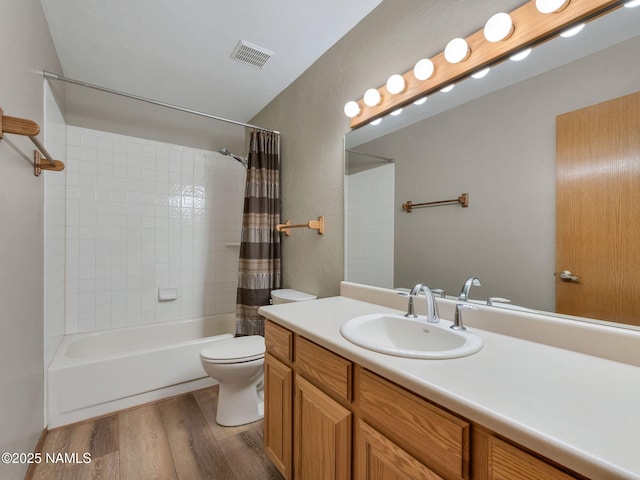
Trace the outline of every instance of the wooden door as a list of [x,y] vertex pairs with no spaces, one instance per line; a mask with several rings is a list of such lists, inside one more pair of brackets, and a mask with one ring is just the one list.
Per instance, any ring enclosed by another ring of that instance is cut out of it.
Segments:
[[293,412],[292,407],[293,385],[293,370],[269,354],[265,355],[265,396],[264,439],[265,451],[286,480],[292,479],[292,452],[293,448],[292,439],[292,428]]
[[365,480],[442,480],[442,478],[373,428],[363,421],[359,421],[357,435],[355,478]]
[[297,375],[295,381],[296,385],[294,413],[295,431],[294,471],[296,480],[347,480],[351,478],[351,412],[343,407],[305,379]]
[[[562,313],[631,324],[640,325],[640,92],[558,116],[556,126],[557,191],[556,208],[556,311]],[[569,270],[578,280],[562,280],[559,274]]]

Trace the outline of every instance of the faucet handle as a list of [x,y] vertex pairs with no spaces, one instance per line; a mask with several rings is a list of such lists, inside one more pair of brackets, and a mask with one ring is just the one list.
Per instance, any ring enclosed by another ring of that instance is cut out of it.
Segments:
[[492,307],[494,302],[501,303],[511,303],[511,300],[505,298],[499,297],[489,297],[487,300],[487,305]]
[[407,312],[404,316],[408,318],[416,318],[419,316],[415,314],[414,306],[413,297],[411,294],[404,292],[396,292],[400,295],[404,296],[408,298]]
[[467,310],[478,310],[478,308],[472,305],[467,303],[457,304],[456,307],[454,320],[454,324],[449,327],[452,329],[462,331],[466,330],[466,327],[464,327],[462,319],[462,310],[466,309]]
[[441,297],[441,298],[445,298],[446,297],[445,290],[437,288],[435,289],[431,289],[434,295],[437,295]]

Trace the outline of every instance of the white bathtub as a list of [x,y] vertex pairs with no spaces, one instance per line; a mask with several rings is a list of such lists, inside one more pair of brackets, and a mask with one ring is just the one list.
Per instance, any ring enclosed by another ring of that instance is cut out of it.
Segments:
[[157,324],[65,336],[60,345],[48,369],[48,429],[69,424],[115,411],[215,384],[202,369],[199,357],[200,349],[222,338],[231,338],[235,330],[235,314],[222,314],[191,320]]

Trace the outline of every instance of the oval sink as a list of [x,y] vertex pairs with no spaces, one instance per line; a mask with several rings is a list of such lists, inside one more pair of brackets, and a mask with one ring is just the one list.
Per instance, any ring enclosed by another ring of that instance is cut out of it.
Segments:
[[426,317],[421,316],[416,319],[409,319],[400,314],[371,314],[353,318],[346,322],[341,329],[341,334],[349,341],[357,345],[370,350],[396,356],[423,359],[442,359],[462,357],[475,353],[481,349],[483,344],[481,337],[469,331],[458,331],[448,328],[453,323],[442,319],[438,324],[426,323]]

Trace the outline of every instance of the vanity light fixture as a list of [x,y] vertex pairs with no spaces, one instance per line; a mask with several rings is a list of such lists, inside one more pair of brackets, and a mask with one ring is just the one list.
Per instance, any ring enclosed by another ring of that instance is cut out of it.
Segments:
[[497,13],[490,18],[486,23],[484,29],[484,36],[486,40],[493,43],[505,40],[513,34],[514,30],[513,22],[509,14],[505,13]]
[[414,105],[419,105],[417,106],[424,104],[427,100],[428,97],[425,96],[413,102]]
[[440,88],[440,92],[447,93],[453,90],[455,86],[455,84],[451,84],[441,89]]
[[545,14],[558,12],[563,10],[570,2],[570,0],[536,0],[535,4],[538,11]]
[[519,61],[523,60],[528,57],[532,50],[533,49],[529,48],[524,50],[523,50],[509,57],[511,61]]
[[371,107],[362,98],[347,107],[344,112],[351,118],[350,128],[358,128],[401,107],[439,90],[445,92],[451,91],[454,82],[466,77],[481,78],[487,73],[485,66],[499,63],[508,58],[519,62],[530,54],[532,46],[557,37],[562,30],[590,20],[623,6],[630,8],[640,5],[640,0],[583,0],[572,2],[568,0],[527,0],[524,4],[508,13],[499,13],[492,16],[480,30],[465,38],[453,38],[442,52],[429,59],[420,59],[413,69],[400,75],[392,75],[387,82],[386,90],[378,89],[382,99]]
[[382,99],[380,92],[374,88],[369,88],[365,93],[363,98],[364,102],[367,106],[372,107],[376,106],[380,104]]
[[345,115],[349,118],[353,118],[359,115],[361,111],[361,109],[359,105],[356,101],[350,101],[346,103],[344,107],[344,111]]
[[576,35],[584,29],[585,25],[584,23],[578,25],[568,29],[561,33],[560,36],[564,38],[568,38],[572,37]]
[[475,79],[479,79],[483,78],[489,73],[490,69],[488,66],[487,68],[480,70],[477,72],[471,75],[471,77]]
[[467,59],[470,55],[471,51],[465,39],[461,38],[455,38],[449,42],[445,48],[444,52],[444,56],[447,62],[454,64],[459,63]]
[[435,69],[433,62],[429,59],[420,59],[415,65],[413,72],[416,79],[423,81],[428,79],[432,77],[434,73]]
[[640,0],[632,0],[630,1],[625,3],[624,6],[624,7],[629,8],[633,8],[639,6],[640,6]]
[[395,116],[397,116],[401,114],[403,110],[402,107],[391,112],[390,115]]
[[404,92],[406,88],[406,84],[404,78],[398,74],[394,74],[389,77],[386,83],[386,87],[388,92],[394,95]]

